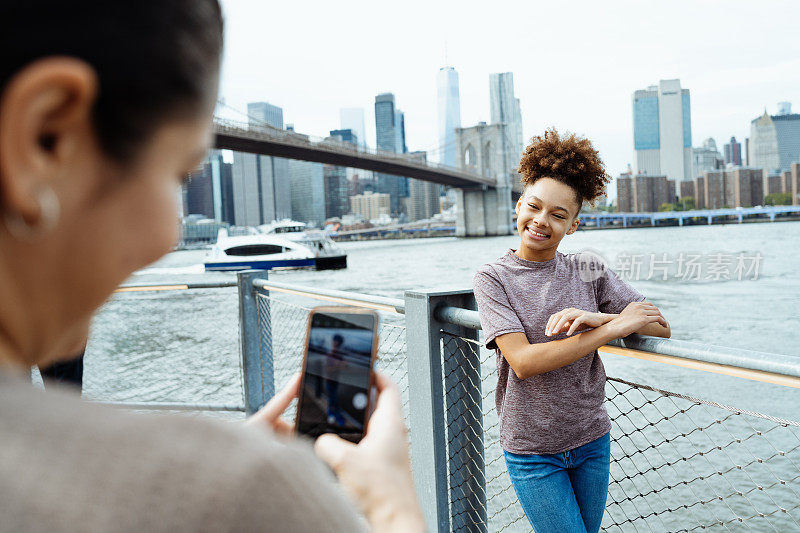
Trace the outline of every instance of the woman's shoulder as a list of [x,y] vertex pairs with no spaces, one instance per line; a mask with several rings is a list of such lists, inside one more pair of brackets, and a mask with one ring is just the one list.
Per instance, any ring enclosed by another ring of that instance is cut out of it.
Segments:
[[[134,529],[129,524],[156,525],[158,530],[203,528],[212,529],[231,529],[230,524],[242,525],[256,519],[283,519],[308,524],[329,513],[321,512],[317,516],[305,501],[331,499],[342,505],[341,519],[352,525],[357,517],[335,484],[333,477],[318,461],[307,443],[278,439],[265,429],[246,427],[239,421],[210,420],[182,415],[154,415],[134,413],[78,400],[74,395],[56,391],[40,392],[29,387],[14,387],[15,398],[0,392],[0,410],[0,422],[13,436],[0,444],[0,477],[8,479],[48,480],[48,485],[37,487],[38,509],[30,509],[32,516],[63,510],[68,517],[71,509],[82,509],[84,514],[105,523],[119,524],[121,530]],[[0,481],[0,495],[12,498],[14,489]],[[26,459],[15,467],[14,455]],[[198,516],[207,523],[196,522]]]
[[[92,470],[102,463],[114,462],[118,467],[114,470],[123,476],[137,471],[164,468],[156,464],[163,463],[176,472],[190,466],[198,476],[204,471],[230,471],[234,462],[274,464],[287,455],[305,456],[308,452],[301,446],[286,446],[266,430],[246,427],[239,420],[221,420],[183,414],[159,414],[137,413],[124,409],[82,400],[69,389],[48,386],[47,392],[23,383],[15,383],[10,387],[2,387],[0,415],[5,426],[15,434],[15,442],[36,441],[49,444],[39,446],[43,453],[51,452],[83,464],[76,468]],[[207,461],[212,458],[217,462],[216,467]]]

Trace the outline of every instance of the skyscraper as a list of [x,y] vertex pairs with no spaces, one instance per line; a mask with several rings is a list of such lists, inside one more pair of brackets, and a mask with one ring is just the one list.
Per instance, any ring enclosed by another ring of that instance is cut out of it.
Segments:
[[741,149],[741,143],[736,141],[735,137],[731,137],[730,143],[724,145],[724,158],[725,164],[731,164],[735,166],[742,166]]
[[[405,127],[405,113],[397,108],[396,113],[396,124],[399,126],[396,128],[397,144],[397,153],[408,153],[408,149],[406,144]],[[397,182],[399,198],[407,198],[409,195],[409,178],[405,177],[399,177]],[[403,204],[399,202],[401,206]]]
[[213,218],[218,222],[223,221],[223,212],[224,192],[223,188],[225,176],[224,173],[226,166],[223,159],[222,152],[216,149],[210,151],[206,159],[209,166],[211,177],[213,200]]
[[520,102],[514,95],[513,72],[490,74],[490,105],[491,123],[496,124],[506,124],[506,131],[509,138],[509,144],[514,152],[512,155],[515,161],[518,161],[524,148]]
[[325,185],[323,164],[297,160],[288,160],[289,176],[291,184],[291,218],[321,228],[325,218]]
[[328,133],[331,137],[335,137],[344,142],[345,142],[357,145],[360,143],[360,139],[353,129],[347,129],[342,129],[332,130]]
[[456,166],[457,157],[456,150],[455,128],[461,127],[460,108],[459,79],[458,74],[453,67],[442,67],[439,71],[437,78],[438,94],[438,118],[439,150],[438,159],[439,163],[452,167]]
[[395,111],[396,115],[395,122],[397,126],[395,129],[396,137],[396,153],[407,153],[407,148],[405,140],[405,116],[403,111],[396,109]]
[[[233,184],[234,200],[234,218],[236,225],[254,226],[291,217],[291,194],[289,186],[289,167],[286,159],[247,153],[234,152]],[[248,118],[250,125],[283,129],[283,112],[281,108],[265,102],[248,103]]]
[[[356,144],[363,148],[367,147],[364,114],[364,108],[342,108],[340,111],[340,130],[333,131],[352,131],[357,140]],[[373,172],[361,169],[347,168],[346,171],[347,179],[351,181],[357,178],[372,179]]]
[[284,125],[283,114],[282,108],[273,105],[266,102],[252,102],[247,104],[248,122],[252,125],[268,125],[276,128],[283,129]]
[[[375,112],[377,147],[381,150],[398,153],[403,153],[407,151],[405,140],[404,114],[396,108],[394,95],[390,93],[384,93],[376,96],[375,101]],[[399,214],[401,205],[400,198],[408,196],[408,178],[385,174],[377,174],[377,192],[391,195],[391,214]]]
[[340,217],[348,213],[349,207],[349,188],[346,176],[345,167],[330,165],[324,165],[323,174],[324,178],[325,198],[325,219]]
[[357,137],[361,146],[366,146],[366,138],[364,114],[364,108],[342,108],[340,111],[340,130],[352,130]]
[[718,150],[714,139],[709,137],[703,142],[703,146],[699,148],[696,147],[692,149],[693,156],[691,177],[695,178],[704,175],[705,172],[715,170],[720,168],[724,165],[724,161]]
[[234,213],[234,224],[238,226],[256,226],[263,223],[260,206],[260,184],[261,177],[259,161],[259,155],[239,152],[234,152],[233,173]]
[[[423,180],[409,178],[409,209],[407,214],[410,221],[428,219],[440,212],[440,185]],[[410,154],[411,157],[422,162],[427,162],[427,155],[425,151],[417,151]]]
[[690,94],[688,89],[682,89],[678,79],[672,80],[661,80],[658,85],[651,86],[644,90],[636,90],[632,95],[634,132],[634,170],[636,174],[643,173],[650,175],[665,175],[670,179],[677,180],[692,179],[692,158]]
[[[325,218],[328,219],[336,217],[341,217],[348,213],[350,205],[349,198],[349,184],[345,167],[330,165],[324,165],[324,171],[325,203]],[[337,140],[341,142],[347,142],[356,145],[358,144],[358,139],[351,129],[330,130],[330,136],[325,140]]]
[[190,173],[190,177],[185,186],[186,192],[185,196],[186,200],[184,206],[185,211],[183,216],[196,215],[201,215],[206,218],[214,218],[214,200],[211,171],[211,164],[207,161],[202,164],[200,168]]
[[185,215],[200,214],[220,222],[224,221],[230,222],[232,201],[231,182],[231,164],[224,162],[221,150],[211,149],[202,165],[195,171],[190,174],[191,178],[186,187],[185,202]]
[[749,156],[750,164],[754,167],[761,168],[772,173],[790,170],[791,164],[800,160],[800,114],[791,114],[791,108],[788,102],[780,102],[778,115],[770,115],[765,111],[763,115],[751,121],[751,131],[749,147]]
[[376,144],[378,149],[393,152],[397,152],[397,144],[395,99],[393,93],[383,93],[375,97]]

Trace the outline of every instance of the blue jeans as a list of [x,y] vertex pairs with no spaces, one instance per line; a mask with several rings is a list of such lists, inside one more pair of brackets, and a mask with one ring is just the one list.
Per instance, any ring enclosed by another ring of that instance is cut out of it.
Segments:
[[610,432],[595,440],[574,449],[559,454],[521,455],[504,451],[507,467],[514,489],[528,519],[536,533],[562,532],[567,533],[595,533],[599,531],[605,509],[609,482],[610,460]]

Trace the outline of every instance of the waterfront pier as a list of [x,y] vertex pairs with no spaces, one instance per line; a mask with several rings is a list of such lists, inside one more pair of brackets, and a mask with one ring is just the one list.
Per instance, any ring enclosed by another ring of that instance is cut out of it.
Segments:
[[[758,530],[796,531],[800,521],[800,421],[762,413],[747,405],[729,405],[705,389],[677,392],[665,385],[672,373],[684,368],[710,376],[723,376],[742,387],[749,383],[763,387],[776,405],[795,405],[800,395],[800,363],[795,357],[700,343],[632,335],[599,349],[607,368],[606,406],[612,421],[612,458],[610,487],[602,530],[621,532],[633,531]],[[263,271],[240,272],[238,282],[192,285],[128,286],[124,291],[186,291],[184,298],[196,290],[238,290],[242,404],[234,405],[131,404],[135,409],[200,410],[254,412],[301,367],[307,312],[316,305],[344,304],[373,308],[382,314],[378,366],[399,384],[410,433],[412,463],[418,494],[431,531],[529,531],[529,527],[509,481],[499,444],[499,427],[493,404],[496,379],[494,354],[482,347],[480,326],[471,290],[408,290],[402,299],[323,289],[271,281]]]

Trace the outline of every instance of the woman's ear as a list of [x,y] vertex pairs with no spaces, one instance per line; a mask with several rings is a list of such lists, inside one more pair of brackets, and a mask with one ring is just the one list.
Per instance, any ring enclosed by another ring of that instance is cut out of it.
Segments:
[[97,76],[91,66],[80,60],[64,57],[50,57],[33,62],[13,76],[0,97],[0,202],[0,210],[35,226],[41,214],[41,190],[46,189],[57,190],[65,187],[59,180],[80,155],[81,143],[89,142],[94,143],[96,138],[92,121],[92,111],[98,88]]

